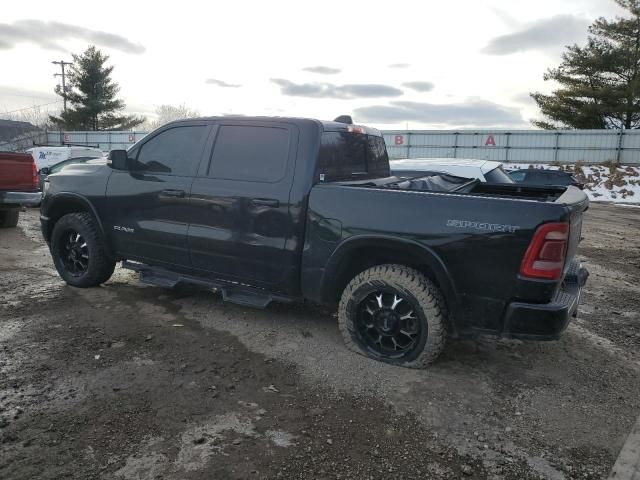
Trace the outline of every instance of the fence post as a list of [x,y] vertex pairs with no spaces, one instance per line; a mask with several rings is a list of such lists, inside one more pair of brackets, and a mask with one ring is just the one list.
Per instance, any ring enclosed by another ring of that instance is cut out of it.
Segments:
[[509,162],[509,158],[510,140],[511,132],[506,132],[506,136],[505,153],[505,163],[507,163]]
[[558,131],[556,131],[555,133],[555,137],[554,156],[554,162],[557,162],[558,160],[559,140],[561,133]]
[[624,131],[622,128],[619,130],[618,137],[618,142],[616,156],[616,165],[620,165],[621,161],[621,157],[623,140]]
[[455,132],[454,133],[454,144],[453,149],[454,153],[453,158],[457,158],[458,143],[459,133],[461,133],[457,131]]
[[407,154],[406,158],[411,158],[411,132],[409,131],[407,131]]

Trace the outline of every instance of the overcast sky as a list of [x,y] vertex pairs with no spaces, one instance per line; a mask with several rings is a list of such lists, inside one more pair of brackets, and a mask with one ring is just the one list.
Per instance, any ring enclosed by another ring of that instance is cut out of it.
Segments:
[[[23,1],[4,4],[0,26],[0,113],[55,101],[52,91],[58,80],[52,75],[60,70],[51,60],[71,61],[71,53],[80,53],[91,43],[108,53],[129,112],[151,116],[159,104],[185,104],[203,114],[287,115],[331,119],[341,114],[351,114],[357,122],[388,128],[482,128],[487,127],[528,128],[537,111],[527,94],[532,91],[549,91],[553,86],[541,79],[546,68],[557,65],[564,45],[585,42],[587,26],[598,16],[612,17],[621,12],[612,0],[525,0],[371,1],[241,1],[119,2]],[[43,108],[60,108],[57,103]]]

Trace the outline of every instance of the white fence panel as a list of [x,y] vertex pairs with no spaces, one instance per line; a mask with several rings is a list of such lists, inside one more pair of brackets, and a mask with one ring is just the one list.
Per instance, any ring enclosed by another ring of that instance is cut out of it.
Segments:
[[[640,130],[559,130],[555,131],[533,130],[459,130],[394,130],[382,132],[391,158],[472,158],[520,163],[576,163],[598,163],[610,161],[626,164],[640,164]],[[55,145],[72,145],[96,147],[104,151],[128,148],[146,135],[144,131],[123,132],[117,131],[79,131],[73,132],[49,131],[41,133],[32,143]]]
[[577,162],[590,163],[599,163],[609,161],[631,164],[640,164],[640,130],[559,130],[555,131],[533,130],[521,130],[507,131],[503,130],[451,131],[425,130],[395,130],[383,132],[391,158],[471,158],[520,163],[573,163]]

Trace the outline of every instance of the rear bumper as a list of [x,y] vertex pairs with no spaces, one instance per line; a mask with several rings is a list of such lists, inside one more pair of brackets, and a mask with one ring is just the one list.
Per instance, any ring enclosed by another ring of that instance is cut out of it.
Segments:
[[535,304],[519,302],[511,302],[505,311],[503,336],[528,340],[551,340],[558,339],[569,323],[572,317],[576,317],[582,288],[586,282],[589,272],[577,262],[572,262],[562,285],[551,302],[544,304]]
[[8,207],[31,206],[38,206],[42,200],[42,196],[41,192],[22,192],[0,191],[0,207]]

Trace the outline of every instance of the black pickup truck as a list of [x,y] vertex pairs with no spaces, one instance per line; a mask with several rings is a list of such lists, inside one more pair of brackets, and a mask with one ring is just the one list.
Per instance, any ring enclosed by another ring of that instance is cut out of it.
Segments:
[[225,300],[262,308],[275,301],[305,301],[338,306],[339,327],[349,348],[385,362],[412,367],[424,367],[441,353],[448,335],[482,333],[541,340],[557,338],[576,312],[581,288],[588,274],[574,259],[581,233],[582,215],[589,205],[585,193],[574,187],[531,187],[512,184],[492,184],[439,174],[407,179],[392,178],[384,140],[377,130],[351,124],[349,118],[331,122],[297,118],[223,117],[179,121],[160,127],[128,150],[112,151],[107,165],[73,165],[47,179],[41,210],[41,227],[59,274],[70,286],[89,287],[108,281],[117,263],[140,272],[142,281],[169,287],[184,281],[220,290]]

